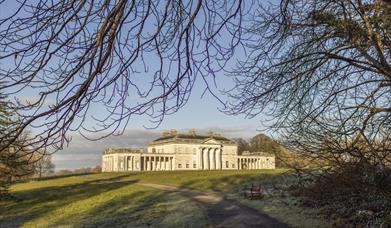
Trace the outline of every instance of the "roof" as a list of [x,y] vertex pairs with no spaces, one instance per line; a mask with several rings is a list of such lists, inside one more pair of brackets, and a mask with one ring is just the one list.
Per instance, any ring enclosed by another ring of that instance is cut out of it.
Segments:
[[247,156],[260,156],[271,157],[275,157],[275,155],[271,153],[259,151],[255,152],[243,151],[241,155],[239,155],[244,157]]
[[138,149],[132,148],[110,148],[106,149],[103,153],[104,154],[123,153],[143,153],[144,151],[144,149],[142,148]]
[[218,135],[212,135],[206,136],[206,135],[186,134],[173,134],[169,135],[166,135],[154,140],[149,144],[152,145],[170,143],[202,143],[210,139],[213,139],[223,144],[228,144],[237,145],[235,144],[237,143],[232,140],[222,136]]

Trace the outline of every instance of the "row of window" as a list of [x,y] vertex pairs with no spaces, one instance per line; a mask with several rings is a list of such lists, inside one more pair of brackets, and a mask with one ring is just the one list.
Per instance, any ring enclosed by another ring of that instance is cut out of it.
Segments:
[[[229,161],[226,161],[226,168],[229,168]],[[182,164],[180,162],[178,165],[178,168],[182,168]],[[184,166],[187,168],[190,168],[190,165],[188,163]],[[231,166],[233,168],[235,168],[235,164],[233,162]],[[193,167],[193,168],[197,168],[197,166],[194,162]]]

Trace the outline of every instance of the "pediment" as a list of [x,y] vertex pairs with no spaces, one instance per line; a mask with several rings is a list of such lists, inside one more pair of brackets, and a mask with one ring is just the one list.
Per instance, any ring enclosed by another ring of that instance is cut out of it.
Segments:
[[218,141],[214,139],[209,139],[211,138],[207,139],[202,143],[204,144],[208,144],[218,145],[222,144]]

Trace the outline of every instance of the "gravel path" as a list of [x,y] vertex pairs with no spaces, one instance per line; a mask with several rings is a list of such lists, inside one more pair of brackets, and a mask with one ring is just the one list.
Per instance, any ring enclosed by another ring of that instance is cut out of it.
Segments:
[[259,211],[244,205],[236,201],[226,199],[220,195],[182,188],[165,185],[148,183],[139,183],[137,185],[145,186],[167,191],[177,192],[195,201],[206,213],[208,220],[213,227],[232,227],[236,228],[243,227],[288,227],[287,225],[280,222]]

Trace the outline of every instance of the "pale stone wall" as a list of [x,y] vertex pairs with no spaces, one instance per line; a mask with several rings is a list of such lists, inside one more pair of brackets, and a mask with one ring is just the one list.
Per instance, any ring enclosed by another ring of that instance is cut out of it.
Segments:
[[156,142],[148,147],[147,152],[140,151],[136,153],[127,152],[132,149],[107,149],[102,157],[102,172],[142,171],[177,170],[214,170],[261,169],[275,169],[275,160],[274,156],[261,154],[257,155],[238,155],[237,149],[237,145],[232,143],[225,144],[213,139],[209,139],[199,143],[179,142],[181,143],[167,142],[160,144]]

